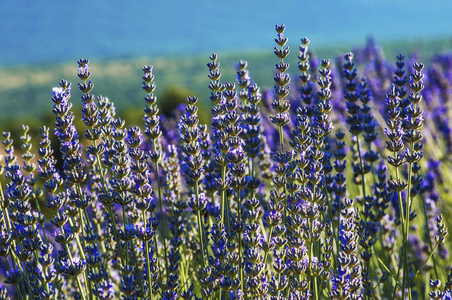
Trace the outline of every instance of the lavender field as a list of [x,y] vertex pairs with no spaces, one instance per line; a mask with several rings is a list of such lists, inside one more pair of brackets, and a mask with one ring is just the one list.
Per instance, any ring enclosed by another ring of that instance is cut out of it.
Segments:
[[204,0],[177,3],[94,1],[67,3],[6,1],[0,3],[0,217],[0,300],[63,299],[229,300],[368,299],[452,299],[452,240],[448,232],[452,225],[452,60],[451,3],[444,1],[356,0],[311,2],[232,1],[219,4]]
[[[205,62],[205,72],[210,80],[210,116],[206,124],[199,122],[199,99],[193,94],[166,116],[160,115],[153,66],[142,67],[143,111],[140,126],[130,126],[116,114],[114,103],[104,96],[96,95],[89,59],[78,59],[77,82],[59,81],[58,86],[50,90],[54,124],[39,128],[39,144],[33,144],[29,126],[23,125],[20,137],[3,132],[0,239],[2,280],[0,299],[427,299],[450,299],[452,284],[450,241],[447,230],[450,225],[450,152],[452,148],[450,93],[452,55],[434,53],[424,65],[415,54],[387,60],[378,46],[373,42],[330,60],[311,56],[310,40],[303,38],[298,49],[288,49],[284,25],[276,25],[274,89],[260,89],[247,62],[242,60],[235,64],[235,80],[227,82],[222,77],[221,57],[213,53]],[[82,124],[76,126],[71,95],[80,90]],[[298,56],[298,64],[287,64],[288,56]]]

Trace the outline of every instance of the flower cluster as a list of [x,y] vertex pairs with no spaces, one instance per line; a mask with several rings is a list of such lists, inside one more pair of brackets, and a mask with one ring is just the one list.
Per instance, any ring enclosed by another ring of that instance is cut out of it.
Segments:
[[395,67],[388,63],[373,43],[331,61],[316,59],[308,48],[309,39],[301,39],[297,74],[290,74],[287,59],[290,53],[284,25],[276,25],[274,89],[259,88],[248,69],[246,60],[236,63],[237,82],[222,82],[218,57],[214,53],[207,64],[211,106],[211,124],[200,124],[198,113],[203,108],[196,96],[187,97],[185,106],[174,117],[160,118],[152,65],[143,67],[144,127],[131,126],[116,116],[114,105],[108,98],[94,95],[88,59],[79,59],[78,64],[84,131],[75,127],[71,101],[71,84],[63,79],[52,93],[55,141],[52,145],[49,126],[40,127],[39,144],[35,155],[28,126],[23,126],[19,150],[15,151],[11,134],[4,131],[0,170],[0,269],[0,299],[200,299],[279,299],[417,299],[429,296],[433,299],[451,299],[452,273],[448,249],[452,245],[447,235],[450,218],[448,185],[452,184],[450,156],[452,149],[452,131],[449,87],[452,83],[451,55],[436,55],[428,67],[410,60],[408,67],[403,55],[397,56]]

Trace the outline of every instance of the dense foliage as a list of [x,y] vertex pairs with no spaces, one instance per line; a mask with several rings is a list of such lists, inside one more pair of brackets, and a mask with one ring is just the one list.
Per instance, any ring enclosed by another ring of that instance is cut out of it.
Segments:
[[451,299],[452,279],[447,236],[447,205],[451,200],[448,192],[452,131],[449,89],[452,79],[452,58],[448,55],[436,55],[429,67],[398,55],[395,67],[388,64],[377,47],[372,43],[355,55],[349,52],[333,61],[312,59],[308,50],[309,39],[301,39],[297,77],[290,75],[284,25],[277,25],[274,89],[261,92],[242,60],[236,64],[237,82],[221,82],[218,58],[213,53],[207,66],[210,80],[211,122],[207,125],[199,125],[197,97],[187,97],[185,105],[178,106],[170,117],[160,119],[152,66],[143,67],[143,88],[145,92],[144,129],[128,126],[116,115],[114,105],[107,97],[94,97],[88,59],[78,60],[84,134],[74,126],[70,83],[62,79],[52,96],[57,145],[51,145],[49,127],[41,127],[37,155],[33,153],[27,126],[22,128],[20,159],[14,149],[11,134],[3,132],[4,159],[1,168],[4,177],[1,185],[0,262],[6,288],[1,287],[1,299],[195,299]]

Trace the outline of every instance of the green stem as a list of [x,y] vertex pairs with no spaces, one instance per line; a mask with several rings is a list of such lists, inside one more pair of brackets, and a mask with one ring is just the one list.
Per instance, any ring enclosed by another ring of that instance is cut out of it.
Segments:
[[[311,284],[311,280],[313,281],[314,287],[314,299],[318,300],[318,293],[317,286],[316,277],[311,276],[311,271],[313,252],[313,244],[310,240],[309,242],[309,246],[308,247],[309,255],[308,274],[308,283]],[[310,228],[310,232],[312,232],[312,227],[313,225],[311,221]]]
[[[221,214],[222,220],[227,227],[227,232],[230,233],[229,222],[229,217],[227,214],[226,209],[227,211],[226,202],[226,192],[227,191],[223,190],[221,192]],[[222,181],[224,185],[226,178],[226,166],[223,165],[222,168]]]
[[10,251],[11,258],[13,266],[15,267],[15,262],[21,271],[22,272],[24,272],[24,270],[21,265],[19,259],[15,253],[14,251]]
[[[15,267],[16,262],[22,272],[24,272],[24,270],[23,270],[19,260],[14,251],[10,251],[11,260],[14,267]],[[7,206],[3,208],[3,213],[6,219],[6,225],[9,233],[10,231],[11,233],[11,224]],[[1,183],[0,184],[0,191],[1,199],[2,203],[5,203]],[[12,249],[16,249],[16,241],[14,240],[12,240]],[[7,261],[6,257],[5,258]]]
[[372,253],[375,257],[379,263],[381,267],[383,267],[388,274],[395,280],[397,285],[401,286],[401,285],[397,278],[390,270],[385,264],[374,251],[370,246],[369,250],[370,249]]
[[[423,212],[425,220],[426,228],[427,226],[427,232],[428,240],[431,252],[433,252],[433,245],[430,234],[430,228],[427,214],[427,210],[426,205],[425,198],[423,194],[421,194],[421,196],[423,207]],[[433,256],[432,258],[435,275],[435,278],[438,278],[438,274],[437,269],[435,257]]]
[[421,270],[425,267],[430,258],[432,257],[434,253],[437,249],[439,245],[440,244],[436,244],[435,247],[430,254],[426,259],[420,268],[417,270],[415,275],[414,275],[412,280],[410,281],[409,285],[411,285],[419,274]]
[[[268,242],[267,242],[270,247],[270,245],[272,237],[273,230],[273,226],[270,226],[270,231],[268,237]],[[264,262],[263,260],[264,268],[267,262],[268,252],[266,252],[264,258]],[[267,267],[268,271],[270,271],[269,268],[270,267]]]
[[[76,279],[80,294],[81,294],[83,300],[86,300],[85,295],[84,296],[82,285],[79,277],[77,274]],[[73,258],[70,250],[67,243],[66,245],[65,243],[65,247],[69,257],[71,264],[73,264]],[[64,234],[64,228],[62,227],[60,227],[62,234]]]
[[[37,198],[34,198],[36,207],[39,212],[42,212],[40,206],[39,202]],[[48,243],[48,241],[44,226],[40,226],[42,227],[42,230],[45,242],[46,242],[47,245]],[[0,192],[2,192],[1,187],[0,188]]]
[[[251,171],[250,173],[252,178],[254,178],[255,172],[254,160],[255,159],[251,158]],[[251,199],[253,199],[255,195],[254,194],[254,189],[251,189]]]
[[[84,249],[80,241],[80,239],[79,234],[74,234],[75,236],[76,243],[79,249],[80,255],[82,259],[85,259],[84,250]],[[73,221],[70,217],[68,220],[68,221],[71,227],[71,229],[74,233],[75,232],[74,228],[75,226]],[[63,228],[64,227],[61,227],[62,233],[64,233]]]
[[182,255],[182,260],[180,264],[180,274],[182,286],[183,284],[184,286],[187,281],[186,277],[185,276],[185,272],[184,267],[185,261]]
[[[10,231],[11,233],[11,228],[10,219],[8,211],[8,207],[6,206],[4,207],[3,208],[3,213],[6,219],[6,225],[9,233]],[[1,202],[2,204],[6,203],[5,200],[2,185],[0,181],[0,192]]]
[[20,300],[24,299],[24,298],[21,292],[21,288],[20,288],[19,284],[16,284],[16,290],[19,296],[19,298]]
[[[102,189],[103,193],[107,193],[107,187],[105,179],[105,175],[103,171],[102,164],[102,162],[99,155],[96,150],[96,160],[100,175],[102,185]],[[100,242],[102,250],[104,250],[104,254],[106,249],[104,240],[103,240]],[[97,224],[98,233],[101,233],[101,229],[99,224]],[[93,140],[93,146],[97,148],[97,145],[96,140]],[[110,269],[110,265],[106,268]]]
[[[400,218],[402,231],[402,235],[403,243],[405,240],[405,233],[406,235],[405,228],[405,220],[403,203],[401,191],[398,191],[399,209]],[[396,278],[399,278],[400,270],[402,266],[402,259],[400,259],[398,268]],[[398,183],[400,179],[399,171],[399,167],[395,167],[396,173],[396,179]],[[401,299],[404,299],[405,288],[404,287],[404,281],[402,281],[402,288],[401,286],[403,298]],[[393,296],[395,297],[397,289],[394,289],[394,293]],[[394,152],[394,157],[397,157],[397,152]],[[402,247],[403,249],[406,247]],[[404,277],[403,280],[405,279]]]
[[[239,265],[240,275],[241,289],[243,293],[244,291],[244,279],[242,261],[242,243],[241,234],[239,231],[238,235],[239,249]],[[240,189],[236,190],[237,196],[238,215],[239,225],[241,222],[241,204]]]
[[[145,245],[146,256],[145,258],[147,266],[147,270],[148,288],[148,295],[151,300],[153,300],[152,288],[152,284],[150,272],[150,266],[149,253],[149,249],[148,240],[143,241],[143,242]],[[146,232],[146,226],[147,228],[146,219],[146,212],[147,211],[143,210],[142,215],[145,232]]]
[[[127,219],[127,215],[125,210],[125,206],[123,205],[122,204],[123,221],[123,226],[124,234],[126,234]],[[128,264],[128,247],[129,249],[128,241],[126,241],[125,244],[125,260],[127,266]]]
[[[335,228],[336,227],[334,221],[331,205],[331,200],[330,196],[332,196],[328,193],[326,193],[326,189],[324,185],[324,191],[326,195],[328,208],[330,216],[331,221],[331,225],[334,238],[336,246],[337,251],[339,251],[339,246],[338,235],[339,227]],[[334,259],[334,250],[333,253],[333,259],[334,267],[336,270],[336,259]]]
[[[314,299],[318,300],[318,294],[316,277],[311,278],[311,272],[312,260],[314,255],[313,251],[314,249],[312,240],[312,236],[311,235],[311,239],[309,242],[309,253],[308,276],[308,280],[309,284],[313,279],[314,287]],[[310,225],[310,229],[309,232],[313,234],[313,227],[314,225],[313,220],[309,220]],[[313,193],[315,196],[316,191],[316,187],[314,184],[313,189]],[[311,203],[310,201],[311,206],[314,207],[315,203],[313,200]]]
[[159,284],[162,284],[163,282],[162,269],[161,265],[160,260],[158,245],[157,235],[154,235],[155,252],[156,254],[158,267],[159,277]]
[[113,212],[111,203],[108,203],[107,208],[110,215],[110,218],[112,222],[112,225],[115,238],[118,248],[122,265],[124,262],[124,257],[123,257],[121,241],[120,241],[114,214]]
[[318,294],[318,290],[317,277],[315,277],[313,278],[314,282],[314,299],[316,299],[317,300],[319,295]]
[[[32,289],[30,282],[30,277],[26,268],[23,268],[23,272],[25,276],[25,279],[24,279],[28,288],[28,291],[31,291]],[[21,245],[21,251],[23,251],[23,247]],[[23,291],[26,293],[26,290]],[[25,285],[24,283],[24,287],[25,289]]]
[[[167,274],[168,277],[168,274],[169,276],[167,252],[168,253],[166,245],[166,231],[164,222],[163,211],[163,202],[161,188],[159,170],[159,163],[155,161],[155,169],[157,181],[158,188],[159,206],[161,221],[162,232],[163,238],[164,254],[165,262],[165,266]],[[153,144],[154,152],[157,150],[156,147],[156,143],[155,140]]]
[[[141,293],[142,294],[144,298],[145,293],[143,285],[142,274],[142,270],[136,269],[134,270],[137,278],[139,278],[139,285]],[[135,261],[139,259],[139,254],[137,254],[136,248],[134,244],[134,241],[130,241],[130,247],[132,251],[133,255],[133,256],[135,259]],[[142,254],[140,248],[140,255]],[[139,245],[138,246],[139,248]]]
[[[85,240],[83,238],[83,243],[84,245],[83,247],[81,241],[80,243],[80,238],[78,234],[75,234],[75,237],[77,245],[79,249],[81,259],[85,259],[84,247],[85,246]],[[91,285],[91,282],[88,281],[89,270],[85,268],[85,272],[83,272],[83,274],[85,282],[85,288],[88,290],[89,294],[89,299],[93,299],[91,298],[93,297],[91,288],[88,288],[88,284]],[[83,217],[81,213],[81,208],[79,211],[82,226],[84,226],[83,219]],[[71,219],[69,219],[69,223],[73,229],[74,225]],[[63,227],[61,227],[62,233],[63,231]],[[82,236],[85,236],[84,232]],[[72,257],[71,260],[72,262]]]
[[[373,255],[373,258],[377,258],[380,256],[384,257],[385,261],[385,265],[390,265],[389,259],[384,254],[385,250],[384,247],[382,230],[379,230],[379,237],[380,247],[379,256],[375,255]],[[372,248],[371,251],[375,252],[375,249],[377,249],[376,244],[376,242],[373,246],[373,250]],[[392,281],[389,281],[388,285],[389,283],[391,286],[391,291],[392,289]],[[380,284],[379,287],[380,288],[381,288]]]
[[[98,153],[96,153],[96,159],[99,170],[100,175],[101,179],[102,187],[104,193],[108,192],[107,191],[107,187],[105,179],[105,175],[103,171],[102,164],[100,157]],[[97,149],[97,145],[96,140],[93,140],[93,144]]]
[[85,300],[86,299],[84,294],[82,290],[82,287],[81,282],[79,277],[77,276],[76,278],[77,284],[79,288],[80,292],[81,295],[83,300]]
[[[408,239],[409,229],[411,204],[411,186],[412,168],[412,164],[410,161],[408,169],[408,177],[407,196],[406,201],[405,222],[405,226],[404,230],[405,232],[403,245],[404,247],[404,259],[403,280],[403,285],[405,285],[405,281],[409,281],[408,258]],[[411,288],[409,283],[407,287],[408,289],[408,296],[411,300]],[[413,150],[413,141],[410,144],[410,154]],[[405,289],[403,289],[402,294],[402,299],[404,299],[404,295]]]
[[[363,198],[362,213],[365,213],[365,199],[366,195],[365,180],[364,167],[363,160],[361,155],[359,138],[357,134],[356,136],[357,140],[357,148],[359,156],[360,165],[361,169],[362,185]],[[367,220],[367,215],[365,218],[366,222]]]
[[280,143],[281,154],[282,153],[284,152],[284,143],[283,130],[283,126],[279,126]]
[[206,264],[204,255],[205,255],[204,245],[203,232],[203,222],[201,216],[201,211],[199,208],[199,184],[197,180],[195,183],[195,195],[198,207],[197,213],[198,231],[201,249],[201,255],[202,269],[206,268]]

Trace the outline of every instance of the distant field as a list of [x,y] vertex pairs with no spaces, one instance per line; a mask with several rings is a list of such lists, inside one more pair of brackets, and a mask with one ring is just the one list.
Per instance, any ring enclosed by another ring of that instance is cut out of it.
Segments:
[[[144,103],[143,99],[144,93],[141,88],[142,65],[149,64],[154,66],[155,81],[157,85],[156,94],[161,99],[165,99],[165,105],[173,98],[184,98],[189,95],[196,95],[207,109],[209,102],[209,95],[206,63],[209,61],[208,54],[200,56],[180,58],[176,57],[152,57],[110,61],[91,61],[90,65],[94,84],[93,94],[108,97],[116,104],[118,115],[133,123],[140,122]],[[39,126],[52,122],[53,118],[51,114],[52,104],[50,97],[52,87],[57,86],[59,81],[64,78],[72,83],[72,101],[77,113],[81,103],[79,99],[81,94],[78,90],[77,66],[76,62],[70,62],[64,64],[23,66],[0,68],[0,126],[2,132],[18,129],[21,123],[30,123]],[[222,81],[235,82],[235,76],[234,62],[241,60],[248,60],[248,67],[255,82],[264,89],[273,86],[273,70],[276,59],[270,48],[268,52],[250,53],[218,53],[218,60],[221,64]],[[386,58],[390,61],[394,61],[396,54],[401,53],[408,55],[416,50],[420,52],[423,62],[428,63],[427,59],[433,52],[443,52],[451,49],[451,40],[441,40],[395,43],[382,45]],[[310,44],[310,48],[318,58],[333,58],[346,52],[354,50],[350,47],[341,47],[317,49],[314,44]],[[289,56],[290,70],[293,74],[298,74],[297,63],[298,47],[291,47],[292,52]]]

